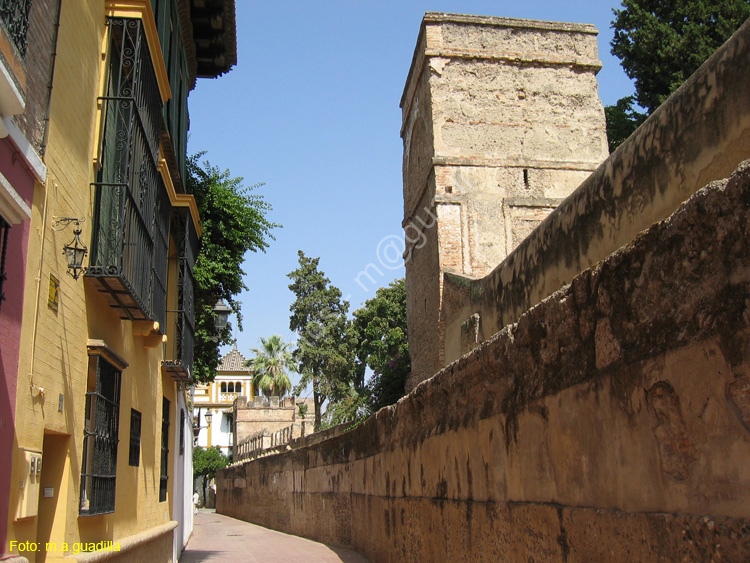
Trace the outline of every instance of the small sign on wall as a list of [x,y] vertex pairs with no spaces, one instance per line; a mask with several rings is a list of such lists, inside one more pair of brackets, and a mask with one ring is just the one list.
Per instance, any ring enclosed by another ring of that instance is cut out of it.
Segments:
[[59,300],[59,281],[54,275],[50,274],[49,287],[48,303],[48,307],[56,313],[58,312]]

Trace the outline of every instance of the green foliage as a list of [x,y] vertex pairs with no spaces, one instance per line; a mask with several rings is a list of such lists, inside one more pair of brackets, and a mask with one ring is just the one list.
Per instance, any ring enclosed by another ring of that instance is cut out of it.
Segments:
[[229,464],[230,460],[229,456],[224,455],[218,447],[203,448],[198,446],[193,449],[193,462],[194,478],[203,477],[210,480],[215,478],[216,471],[225,467]]
[[615,31],[611,44],[612,54],[620,58],[626,74],[635,81],[636,92],[634,100],[650,114],[702,64],[711,54],[727,40],[750,15],[750,0],[623,0],[623,10],[613,10],[615,18],[611,25]]
[[303,418],[307,415],[308,409],[308,404],[306,403],[297,403],[298,413],[298,417],[299,415],[302,419]]
[[269,239],[274,240],[272,229],[281,225],[269,222],[266,216],[272,207],[260,196],[251,192],[262,184],[244,187],[242,178],[233,178],[228,170],[221,171],[207,161],[199,162],[203,152],[189,158],[187,164],[187,191],[194,195],[199,211],[203,233],[194,272],[195,282],[195,303],[196,329],[193,378],[198,382],[213,381],[219,361],[219,346],[231,343],[231,332],[229,327],[217,338],[215,333],[213,307],[220,298],[236,313],[238,326],[242,328],[241,304],[233,298],[244,289],[242,264],[247,251],[266,251]]
[[334,403],[340,399],[348,396],[353,366],[353,335],[346,317],[349,303],[341,300],[342,294],[318,268],[319,258],[307,258],[302,250],[298,251],[299,267],[287,275],[292,281],[288,288],[297,296],[290,308],[290,329],[299,335],[294,357],[301,377],[299,386],[295,390],[295,396],[308,384],[312,385],[314,401],[314,428],[319,431],[322,420],[321,409],[324,400]]
[[632,96],[628,96],[620,99],[614,106],[605,106],[605,112],[609,149],[610,153],[614,152],[645,120],[648,115],[634,111],[633,106],[634,100]]
[[410,371],[410,360],[407,352],[407,356],[402,356],[398,354],[383,367],[380,371],[375,373],[368,384],[368,405],[371,412],[376,412],[381,408],[396,403],[399,399],[405,395],[405,383]]
[[[635,83],[636,94],[620,99],[615,106],[605,107],[610,150],[614,150],[675,90],[719,47],[727,40],[750,15],[750,0],[623,0],[621,10],[613,10],[615,17],[612,23],[615,33],[611,45],[613,54],[619,58],[626,73]],[[639,113],[633,109],[634,103],[645,109],[646,113]]]
[[335,400],[329,402],[321,423],[321,429],[332,427],[342,423],[360,420],[372,413],[369,404],[369,394],[367,389],[361,390],[355,389],[354,385],[350,383],[346,388],[342,388]]
[[367,401],[369,411],[374,412],[383,407],[394,403],[405,394],[404,385],[410,370],[406,313],[406,297],[405,280],[401,278],[392,282],[388,287],[378,289],[374,298],[366,301],[363,307],[354,312],[353,329],[356,340],[355,346],[357,360],[356,371],[358,385],[361,389],[366,366],[373,370],[374,374],[367,387]]
[[291,344],[285,343],[280,335],[273,335],[267,339],[260,337],[262,348],[250,350],[255,354],[255,358],[248,360],[247,365],[252,367],[255,373],[253,382],[256,386],[266,397],[271,396],[283,397],[291,388],[291,382],[286,372],[292,367],[292,354],[289,350]]

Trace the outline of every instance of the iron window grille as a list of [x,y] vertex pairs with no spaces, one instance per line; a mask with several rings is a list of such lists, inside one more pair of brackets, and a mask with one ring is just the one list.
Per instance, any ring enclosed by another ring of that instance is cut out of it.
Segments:
[[2,306],[2,302],[6,299],[3,290],[4,283],[7,278],[5,267],[7,247],[7,242],[9,234],[10,226],[1,215],[0,218],[0,309]]
[[163,397],[162,424],[161,449],[161,464],[160,477],[159,502],[165,502],[167,497],[168,475],[168,466],[169,444],[168,440],[169,430],[169,421],[170,401]]
[[180,429],[179,454],[184,456],[185,436],[185,429],[186,417],[185,410],[181,408],[180,425]]
[[90,356],[88,392],[86,394],[86,405],[81,478],[79,515],[88,516],[115,512],[115,492],[119,422],[119,412],[121,377],[121,372],[99,355]]
[[135,409],[131,409],[130,430],[129,466],[139,467],[140,455],[141,429],[141,413]]
[[162,113],[162,101],[142,23],[140,19],[108,18],[109,42],[105,95],[101,97],[103,121],[100,142],[99,171],[97,181],[90,263],[87,273],[112,307],[119,309],[122,318],[134,320],[155,320],[166,326],[166,286],[169,218],[171,206],[158,166]]
[[27,46],[27,37],[29,26],[29,16],[31,4],[31,0],[0,0],[0,20],[8,35],[23,59],[25,57]]

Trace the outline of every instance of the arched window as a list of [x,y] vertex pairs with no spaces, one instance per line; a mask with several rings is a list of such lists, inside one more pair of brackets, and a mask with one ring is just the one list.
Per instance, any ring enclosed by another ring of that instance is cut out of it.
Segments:
[[233,382],[229,382],[228,387],[228,391],[229,393],[233,393],[234,391],[234,384]]
[[241,393],[242,391],[242,386],[241,382],[237,382],[235,385],[235,392],[237,393]]
[[226,393],[227,391],[227,389],[226,382],[221,382],[220,387],[220,389],[222,393]]

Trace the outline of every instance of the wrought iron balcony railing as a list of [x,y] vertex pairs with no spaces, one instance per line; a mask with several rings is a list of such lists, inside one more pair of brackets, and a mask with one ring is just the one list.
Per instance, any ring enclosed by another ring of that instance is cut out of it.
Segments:
[[29,16],[31,4],[31,0],[0,0],[0,21],[5,29],[11,40],[19,52],[21,57],[25,57],[27,46],[27,37],[29,25]]
[[198,247],[198,236],[190,215],[185,208],[177,210],[174,216],[174,238],[178,241],[180,246],[177,258],[177,309],[169,313],[174,325],[170,336],[172,344],[166,360],[162,363],[162,370],[175,380],[182,381],[190,381],[194,356],[195,332],[194,291],[195,283],[193,274]]
[[119,310],[122,318],[134,320],[157,320],[163,327],[166,322],[166,285],[169,221],[171,206],[158,166],[160,132],[162,115],[162,102],[142,23],[139,19],[109,18],[108,74],[105,94],[102,98],[103,123],[100,144],[100,169],[96,193],[91,257],[87,275],[104,295],[110,305]]

